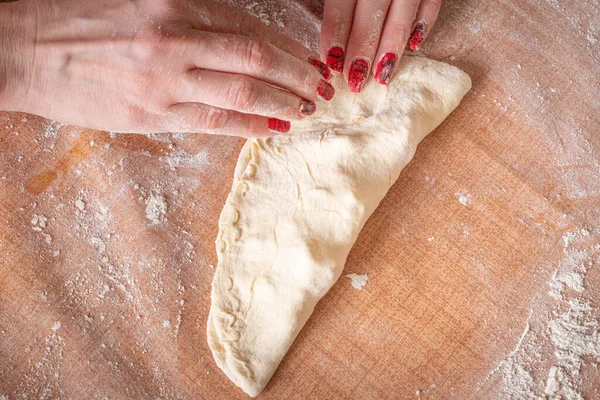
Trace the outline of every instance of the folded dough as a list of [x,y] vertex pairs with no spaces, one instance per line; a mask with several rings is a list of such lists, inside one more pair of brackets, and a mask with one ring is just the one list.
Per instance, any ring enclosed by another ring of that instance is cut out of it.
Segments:
[[257,396],[264,388],[316,305],[340,276],[348,254],[364,224],[412,157],[419,142],[451,113],[472,85],[469,76],[458,69],[444,63],[416,57],[404,56],[389,88],[371,81],[360,96],[349,93],[341,77],[336,78],[337,94],[331,103],[319,105],[319,115],[293,123],[292,133],[273,138],[248,140],[239,155],[232,188],[220,217],[217,242],[218,264],[212,285],[211,304],[207,329],[208,342],[217,364],[233,382],[251,396]]

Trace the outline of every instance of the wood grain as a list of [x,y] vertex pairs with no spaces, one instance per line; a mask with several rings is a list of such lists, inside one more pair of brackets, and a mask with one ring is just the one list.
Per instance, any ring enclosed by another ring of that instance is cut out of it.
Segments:
[[[349,279],[342,278],[324,298],[286,356],[261,399],[409,399],[526,398],[544,394],[550,367],[556,364],[550,323],[568,308],[568,299],[589,299],[592,305],[591,320],[597,322],[600,246],[600,100],[600,11],[597,3],[568,0],[485,1],[461,0],[444,2],[438,23],[422,49],[427,56],[454,64],[471,75],[474,87],[458,109],[420,145],[416,156],[367,223],[349,257],[345,271],[369,274],[369,282],[361,292],[351,287]],[[205,325],[209,307],[218,217],[228,192],[242,139],[165,133],[151,137],[112,134],[53,124],[35,116],[0,112],[0,394],[9,398],[238,399],[246,398],[216,367],[206,343]],[[582,293],[565,288],[562,301],[547,295],[556,270],[576,253],[581,253],[580,265],[588,265]],[[269,10],[285,18],[280,30],[315,44],[316,33],[296,20],[285,20],[298,14],[269,2]],[[599,360],[592,354],[583,366],[577,389],[585,398],[600,398],[598,371],[589,365]],[[146,216],[149,199],[162,199],[168,207],[164,222],[155,225]],[[515,366],[522,366],[532,380],[521,386],[511,378]],[[32,221],[36,215],[48,217],[45,227],[35,231]]]

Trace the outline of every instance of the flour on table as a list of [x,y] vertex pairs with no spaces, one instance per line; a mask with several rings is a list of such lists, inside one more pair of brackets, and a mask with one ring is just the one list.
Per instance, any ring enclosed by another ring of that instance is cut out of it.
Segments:
[[86,205],[85,201],[80,197],[77,197],[75,201],[75,205],[77,209],[81,212],[85,211]]
[[468,191],[464,190],[462,191],[456,192],[455,195],[460,203],[465,206],[469,205],[471,202],[471,195]]
[[35,231],[42,231],[46,226],[48,219],[43,215],[34,214],[34,215],[31,221],[32,229]]
[[355,288],[361,290],[367,283],[368,279],[368,275],[366,274],[357,274],[354,273],[345,275],[347,278],[351,279],[351,285]]
[[182,150],[178,150],[160,158],[160,160],[167,163],[172,167],[180,167],[201,168],[205,166],[209,163],[207,151],[201,151],[193,155],[186,152]]
[[[584,399],[582,387],[590,373],[589,366],[600,362],[600,312],[585,298],[586,290],[585,280],[587,272],[595,266],[595,262],[600,259],[600,247],[593,232],[585,228],[580,228],[565,232],[562,237],[563,251],[563,258],[549,282],[550,290],[546,299],[542,298],[534,299],[525,331],[521,336],[514,350],[491,371],[483,383],[484,385],[496,375],[500,377],[502,384],[497,398],[520,399]],[[549,297],[555,305],[549,306],[546,301]]]
[[166,199],[164,195],[157,193],[153,191],[150,195],[146,201],[146,218],[154,224],[158,224],[162,223],[166,221],[166,215],[168,208]]
[[207,327],[208,342],[217,364],[233,382],[251,396],[256,396],[263,390],[298,333],[310,316],[315,306],[341,275],[348,254],[364,224],[413,155],[419,142],[451,113],[471,86],[470,78],[456,67],[422,58],[404,56],[389,88],[370,81],[360,96],[350,94],[340,76],[336,77],[337,94],[331,102],[321,108],[314,117],[295,122],[290,134],[262,140],[258,139],[247,141],[238,159],[232,188],[220,218],[217,245],[218,262],[212,286],[211,303]]

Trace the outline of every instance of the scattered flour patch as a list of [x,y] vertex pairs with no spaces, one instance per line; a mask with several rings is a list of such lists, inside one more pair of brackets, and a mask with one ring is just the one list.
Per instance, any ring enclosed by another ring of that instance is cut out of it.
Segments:
[[590,357],[598,361],[600,360],[600,337],[598,320],[590,303],[580,298],[569,299],[569,309],[550,322],[549,326],[551,334],[551,340],[554,346],[554,354],[556,358],[556,364],[550,368],[545,387],[545,394],[553,398],[584,399],[577,388],[582,378],[581,370],[585,362],[584,357]]
[[471,204],[471,194],[466,190],[464,190],[459,192],[455,192],[455,195],[460,203],[465,206]]
[[170,329],[171,325],[170,321],[168,320],[164,320],[162,323],[163,328],[168,329]]
[[60,321],[55,321],[57,322],[54,322],[52,329],[52,331],[56,332],[57,331],[61,328],[62,325]]
[[566,255],[560,263],[552,278],[549,283],[550,287],[549,295],[556,299],[562,299],[562,295],[561,292],[566,288],[574,290],[578,292],[583,292],[584,288],[584,276],[587,271],[586,261],[588,260],[588,254],[584,251],[574,251],[566,254]]
[[355,288],[361,290],[367,283],[368,279],[368,275],[366,274],[358,274],[353,273],[345,275],[347,278],[351,279],[351,285]]
[[106,284],[104,284],[103,287],[102,292],[98,295],[98,299],[102,300],[103,299],[105,298],[106,294],[110,291],[110,287]]
[[31,221],[32,229],[35,231],[41,232],[45,227],[46,229],[48,218],[43,215],[34,214]]
[[146,201],[146,218],[154,224],[160,224],[166,221],[166,214],[168,210],[167,202],[165,196],[159,193],[152,192],[149,197]]
[[52,244],[52,241],[53,239],[51,235],[46,233],[42,233],[42,235],[45,239],[45,240],[48,244]]
[[494,369],[492,369],[483,382],[485,383],[493,376],[498,373],[500,374],[503,390],[509,399],[526,399],[533,398],[534,394],[532,388],[534,384],[534,379],[523,362],[521,354],[522,350],[527,339],[531,332],[531,325],[529,321],[532,317],[531,312],[523,331],[513,350],[501,361],[497,365]]
[[166,156],[160,157],[159,161],[165,162],[171,167],[178,167],[201,168],[209,164],[209,157],[207,151],[201,151],[194,155],[188,154],[186,151],[178,150]]
[[81,199],[83,198],[78,197],[75,201],[75,205],[78,210],[82,212],[85,211],[86,207],[86,203]]

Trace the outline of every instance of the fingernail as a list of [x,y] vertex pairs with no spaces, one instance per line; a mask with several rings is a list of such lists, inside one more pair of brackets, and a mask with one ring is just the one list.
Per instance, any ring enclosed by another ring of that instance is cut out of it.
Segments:
[[312,101],[305,99],[301,101],[300,110],[300,114],[305,116],[309,116],[315,113],[316,109],[316,103]]
[[338,72],[342,72],[345,58],[344,50],[340,46],[336,46],[331,48],[328,52],[326,59],[326,63],[329,68],[334,71]]
[[269,118],[268,123],[268,127],[271,132],[283,133],[287,133],[290,129],[292,124],[288,121],[281,120],[276,118]]
[[360,93],[363,89],[367,79],[368,74],[369,64],[368,60],[363,58],[356,58],[352,63],[350,68],[348,82],[349,90],[354,93]]
[[385,53],[378,64],[377,69],[375,75],[375,80],[379,83],[386,86],[389,82],[394,71],[398,58],[396,54],[391,52],[387,52],[389,53]]
[[320,80],[317,90],[318,95],[323,99],[327,101],[331,100],[334,96],[335,94],[335,90],[331,84],[324,80]]
[[328,66],[324,63],[319,60],[310,57],[308,60],[319,72],[326,80],[330,79],[332,74]]
[[425,21],[420,21],[416,23],[414,28],[410,36],[408,43],[408,46],[411,50],[418,51],[425,37],[427,27]]

